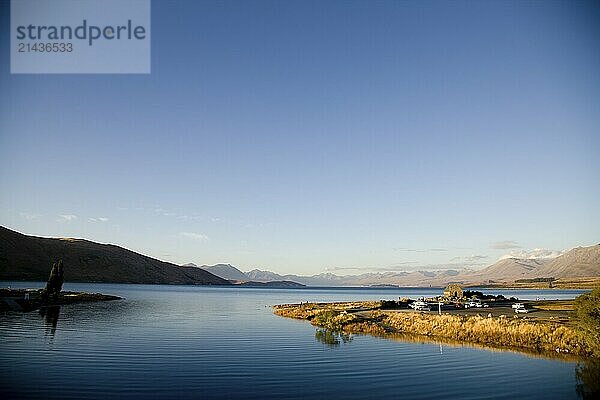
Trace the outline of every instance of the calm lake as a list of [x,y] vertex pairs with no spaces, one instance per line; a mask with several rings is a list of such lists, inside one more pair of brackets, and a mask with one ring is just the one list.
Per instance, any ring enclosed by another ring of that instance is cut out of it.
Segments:
[[[454,398],[461,399],[578,399],[576,369],[586,368],[583,363],[571,360],[552,359],[512,352],[429,342],[423,343],[356,335],[342,338],[318,330],[306,322],[287,319],[273,315],[270,305],[306,301],[378,300],[437,295],[441,289],[353,289],[331,288],[299,289],[266,289],[178,286],[98,284],[65,284],[64,289],[113,294],[126,298],[121,301],[63,306],[42,316],[40,312],[0,314],[0,398],[87,398],[132,397],[141,398],[302,399],[317,398],[374,399],[404,398],[410,399]],[[583,292],[575,290],[539,291],[485,290],[521,298],[573,298]],[[0,282],[1,287],[40,287],[44,284]]]

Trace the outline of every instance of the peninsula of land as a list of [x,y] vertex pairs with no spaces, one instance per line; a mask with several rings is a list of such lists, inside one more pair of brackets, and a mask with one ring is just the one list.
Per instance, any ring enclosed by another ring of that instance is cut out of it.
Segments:
[[5,311],[31,311],[43,307],[66,305],[80,303],[85,303],[105,301],[121,300],[122,298],[118,296],[96,293],[61,291],[55,298],[48,300],[43,300],[43,289],[18,289],[0,288],[0,312]]
[[[549,352],[587,357],[600,357],[600,341],[598,335],[597,301],[600,296],[600,288],[586,294],[575,300],[554,300],[522,301],[489,296],[484,301],[464,298],[446,302],[442,297],[415,301],[405,298],[398,301],[359,301],[351,302],[286,304],[274,306],[274,313],[280,316],[310,321],[313,325],[330,331],[348,334],[355,333],[382,336],[395,336],[404,334],[476,344],[487,346],[545,353]],[[523,313],[519,312],[512,306],[518,303]]]

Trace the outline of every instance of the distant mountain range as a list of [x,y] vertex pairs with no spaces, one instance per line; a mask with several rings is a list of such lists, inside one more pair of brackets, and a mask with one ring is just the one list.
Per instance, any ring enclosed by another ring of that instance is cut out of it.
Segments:
[[435,271],[397,272],[375,273],[367,273],[359,275],[354,275],[340,276],[330,273],[324,273],[312,276],[290,275],[281,275],[273,272],[255,269],[244,273],[235,267],[228,264],[220,264],[215,266],[202,266],[215,275],[228,279],[236,277],[236,280],[240,280],[240,274],[244,277],[243,279],[256,282],[287,281],[298,282],[308,286],[371,286],[386,285],[409,286],[428,286],[433,282],[439,283],[439,281],[451,281],[461,274],[456,270]]
[[142,255],[115,245],[97,243],[81,239],[59,238],[44,238],[24,235],[0,226],[0,280],[14,280],[47,281],[52,262],[62,259],[65,266],[65,282],[100,282],[123,283],[165,284],[231,285],[230,282],[200,268],[179,266]]
[[370,286],[385,285],[410,286],[444,286],[450,283],[461,283],[467,285],[472,285],[496,283],[509,283],[520,279],[551,278],[600,277],[600,245],[585,247],[579,247],[571,250],[553,259],[544,258],[532,259],[526,259],[510,257],[504,258],[489,266],[479,271],[469,270],[448,270],[401,272],[367,273],[356,275],[347,275],[341,276],[330,273],[324,273],[310,276],[292,275],[282,275],[269,271],[254,269],[245,273],[230,264],[221,264],[214,266],[202,266],[207,270],[226,279],[241,280],[248,280],[257,282],[278,281],[292,281],[301,283],[308,286]]
[[[202,265],[200,268],[210,272],[215,275],[228,280],[235,284],[243,286],[262,287],[284,287],[288,288],[305,286],[305,285],[291,280],[279,279],[269,279],[269,278],[257,280],[252,278],[235,267],[229,264],[217,264],[215,265]],[[196,265],[192,263],[187,264],[188,265]]]
[[0,280],[23,280],[46,281],[51,263],[62,258],[65,264],[65,281],[84,282],[153,283],[164,284],[203,284],[224,285],[237,284],[245,286],[271,287],[332,286],[374,286],[389,285],[421,287],[432,286],[444,286],[449,283],[458,283],[470,285],[510,282],[523,279],[556,278],[600,277],[600,245],[575,248],[553,259],[526,259],[510,257],[504,258],[482,270],[449,270],[371,273],[341,276],[331,273],[324,273],[310,276],[292,275],[281,275],[273,272],[256,269],[244,272],[229,264],[204,265],[199,267],[192,263],[181,266],[151,258],[114,245],[97,243],[81,239],[55,238],[44,238],[24,235],[0,226]]
[[[241,271],[235,267],[229,264],[217,264],[212,266],[202,265],[200,268],[210,272],[213,274],[225,279],[235,281],[246,281],[251,280],[248,276]],[[260,280],[263,281],[272,281],[276,279],[271,280],[267,279],[268,280]]]

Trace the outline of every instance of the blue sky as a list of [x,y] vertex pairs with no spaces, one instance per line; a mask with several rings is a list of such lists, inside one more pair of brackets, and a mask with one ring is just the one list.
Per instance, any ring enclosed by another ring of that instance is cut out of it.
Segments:
[[[259,268],[284,273],[312,274],[321,272],[354,273],[373,270],[404,270],[489,264],[510,251],[527,252],[536,248],[559,250],[600,242],[600,232],[600,8],[592,2],[311,2],[153,1],[152,6],[152,73],[148,75],[11,75],[8,56],[0,59],[0,224],[30,235],[79,237],[116,244],[171,262],[206,264],[229,261],[244,270]],[[9,52],[9,4],[3,1],[0,26],[2,55]]]

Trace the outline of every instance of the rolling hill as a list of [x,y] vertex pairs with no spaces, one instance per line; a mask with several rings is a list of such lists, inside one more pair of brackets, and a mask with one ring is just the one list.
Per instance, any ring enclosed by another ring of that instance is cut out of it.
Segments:
[[199,268],[190,266],[186,267],[180,266],[145,256],[115,245],[103,244],[81,239],[53,238],[46,238],[24,235],[0,226],[0,280],[14,280],[47,281],[51,263],[62,258],[65,266],[65,282],[100,282],[123,283],[168,284],[231,285],[228,281]]
[[532,275],[536,277],[553,277],[557,278],[576,277],[596,277],[600,276],[600,244],[587,247],[579,247],[572,249],[564,254],[555,258],[540,268],[534,271]]
[[555,258],[530,259],[508,258],[502,259],[490,266],[479,271],[468,274],[462,274],[458,277],[465,282],[472,283],[486,283],[490,281],[501,282],[508,282],[525,279],[542,278],[565,278],[600,277],[600,245],[585,247],[577,247]]
[[547,258],[524,259],[511,257],[500,259],[495,263],[481,270],[446,270],[372,273],[339,276],[331,273],[325,273],[311,276],[281,275],[269,271],[253,270],[245,274],[253,280],[259,281],[274,280],[292,280],[310,286],[368,286],[386,284],[415,287],[444,286],[450,283],[458,283],[471,286],[476,285],[494,283],[508,283],[523,279],[541,278],[567,278],[600,277],[600,245],[585,247],[577,247],[553,259]]
[[[246,287],[275,288],[299,288],[307,286],[305,285],[291,280],[277,279],[253,280],[250,273],[245,273],[230,264],[217,264],[210,266],[204,266],[200,267],[214,274],[215,275],[228,280],[232,283],[239,286]],[[272,273],[268,273],[277,278],[279,275]]]
[[65,266],[65,280],[75,282],[154,283],[159,284],[199,284],[228,285],[235,283],[247,286],[281,287],[290,286],[368,286],[386,284],[402,286],[443,286],[452,282],[471,285],[506,282],[535,278],[567,278],[600,277],[600,245],[575,248],[553,259],[536,259],[504,258],[481,270],[450,270],[372,273],[339,276],[331,273],[324,273],[311,276],[285,275],[256,269],[245,273],[230,264],[220,264],[199,267],[191,263],[180,266],[148,257],[114,245],[97,243],[82,239],[46,238],[24,235],[0,226],[0,280],[25,280],[46,281],[52,261],[63,259]]
[[547,259],[532,259],[510,258],[504,258],[491,265],[481,270],[468,273],[459,274],[457,277],[461,281],[473,283],[487,283],[490,281],[513,281],[519,279],[530,278],[534,272],[550,261]]
[[229,264],[218,264],[210,266],[203,265],[201,268],[211,273],[224,279],[236,281],[245,281],[249,280],[248,276],[247,276],[241,271],[235,267]]

